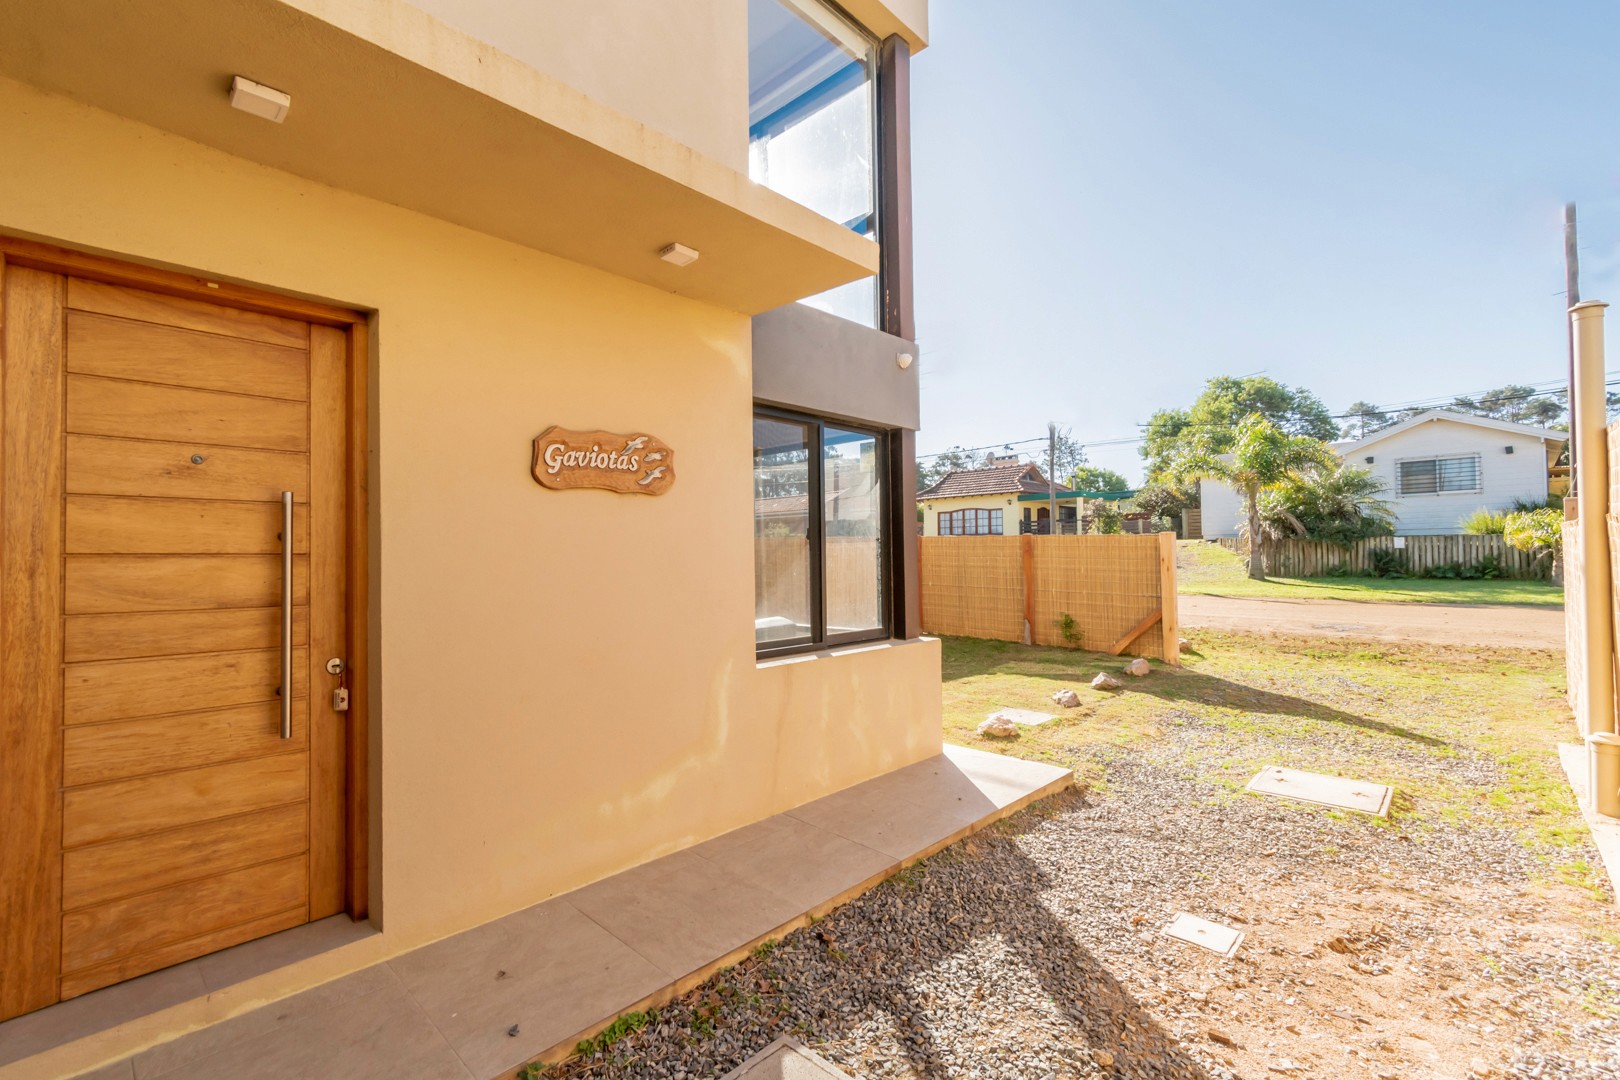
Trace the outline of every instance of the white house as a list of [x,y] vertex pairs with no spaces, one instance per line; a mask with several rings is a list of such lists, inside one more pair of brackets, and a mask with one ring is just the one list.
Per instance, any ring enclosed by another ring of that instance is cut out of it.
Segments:
[[[1540,503],[1549,496],[1549,474],[1562,453],[1569,435],[1564,432],[1443,410],[1436,408],[1358,439],[1334,443],[1332,448],[1348,462],[1368,469],[1385,482],[1384,497],[1396,512],[1396,532],[1400,535],[1453,534],[1461,532],[1460,520],[1478,508],[1508,509],[1517,501]],[[1243,517],[1242,496],[1227,485],[1207,480],[1199,483],[1204,537],[1237,537]]]

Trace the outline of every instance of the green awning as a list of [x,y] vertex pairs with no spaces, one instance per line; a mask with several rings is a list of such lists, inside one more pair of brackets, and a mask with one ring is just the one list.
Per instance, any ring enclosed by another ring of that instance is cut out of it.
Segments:
[[[1081,500],[1119,501],[1131,498],[1139,493],[1136,489],[1119,491],[1079,491],[1061,490],[1055,493],[1057,502]],[[1049,502],[1052,496],[1046,493],[1025,493],[1018,496],[1019,502]]]

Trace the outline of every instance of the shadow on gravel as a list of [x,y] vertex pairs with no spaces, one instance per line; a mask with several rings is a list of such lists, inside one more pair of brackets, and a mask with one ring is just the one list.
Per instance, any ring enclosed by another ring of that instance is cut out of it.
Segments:
[[[1038,898],[1054,883],[1013,839],[1048,816],[1084,806],[1083,793],[1057,796],[906,871],[660,1010],[656,1022],[604,1049],[547,1072],[552,1077],[719,1077],[779,1036],[792,1034],[861,1075],[899,1073],[941,1080],[962,1075],[1152,1077],[1167,1080],[1209,1080],[1209,1075],[1106,968]],[[889,1023],[873,1027],[872,1014],[886,1014]]]
[[[1061,920],[1038,899],[1051,882],[1044,872],[1010,843],[999,858],[944,860],[928,868],[927,881],[917,889],[946,885],[954,870],[963,872],[972,887],[995,897],[995,913],[988,923],[962,919],[948,920],[921,950],[897,966],[894,984],[914,983],[941,960],[966,951],[981,934],[997,934],[1017,963],[1038,981],[1048,997],[1091,1050],[1093,1059],[1107,1075],[1207,1080],[1208,1074],[1087,948],[1075,941]],[[908,1046],[908,1062],[921,1076],[942,1078],[958,1074],[947,1069],[932,1031],[923,1028]],[[987,995],[980,1006],[988,1016],[1016,1010],[1016,1006]],[[902,993],[913,1017],[925,1008],[912,992]],[[1020,830],[1011,821],[1000,828],[1014,834]]]
[[1355,727],[1388,735],[1431,747],[1449,746],[1445,740],[1401,726],[1349,713],[1303,698],[1272,692],[1198,672],[1184,671],[1174,673],[1168,680],[1159,680],[1161,673],[1157,671],[1148,680],[1127,682],[1122,692],[1137,693],[1175,702],[1196,702],[1271,714],[1298,717]]

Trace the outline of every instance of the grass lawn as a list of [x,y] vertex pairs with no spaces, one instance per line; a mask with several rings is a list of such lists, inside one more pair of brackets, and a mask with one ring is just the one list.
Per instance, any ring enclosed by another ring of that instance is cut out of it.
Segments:
[[1278,577],[1256,582],[1248,578],[1244,558],[1213,542],[1183,541],[1177,544],[1178,592],[1188,594],[1265,598],[1330,599],[1388,602],[1543,605],[1562,606],[1563,588],[1542,581],[1522,580],[1436,580],[1412,578],[1331,577],[1304,579]]
[[[1214,748],[1183,764],[1239,799],[1256,798],[1240,790],[1262,765],[1272,764],[1392,784],[1397,793],[1390,822],[1350,815],[1368,827],[1482,826],[1512,830],[1547,867],[1547,877],[1600,893],[1601,868],[1590,866],[1573,848],[1587,833],[1558,763],[1555,742],[1577,740],[1564,696],[1564,666],[1559,653],[1252,635],[1198,631],[1180,670],[1153,661],[1154,672],[1114,693],[1092,690],[1088,682],[1099,671],[1119,672],[1126,657],[962,638],[944,638],[943,691],[945,736],[950,742],[1071,767],[1079,778],[1098,785],[1107,755],[1155,739],[1169,723],[1194,723],[1214,738]],[[1016,706],[1060,715],[1009,740],[980,737],[974,729],[989,713]],[[1083,704],[1068,711],[1051,703],[1050,695],[1059,688],[1075,688]]]

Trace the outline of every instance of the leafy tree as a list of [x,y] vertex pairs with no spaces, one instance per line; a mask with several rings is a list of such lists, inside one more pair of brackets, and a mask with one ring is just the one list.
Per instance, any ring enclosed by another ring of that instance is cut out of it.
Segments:
[[1261,527],[1269,538],[1295,535],[1312,539],[1343,542],[1392,532],[1395,516],[1392,506],[1381,497],[1387,488],[1385,482],[1363,467],[1341,464],[1311,464],[1260,495]]
[[1344,418],[1345,422],[1340,430],[1340,437],[1360,439],[1394,423],[1395,419],[1388,413],[1369,402],[1357,401],[1348,407]]
[[1100,534],[1123,534],[1124,510],[1114,500],[1095,503],[1090,512],[1090,532]]
[[1338,460],[1318,436],[1288,431],[1269,417],[1255,412],[1240,420],[1233,438],[1224,447],[1214,432],[1199,431],[1186,441],[1168,469],[1173,478],[1184,483],[1203,478],[1220,480],[1241,493],[1245,505],[1249,543],[1249,577],[1260,581],[1265,579],[1262,544],[1264,536],[1261,520],[1261,494],[1296,478],[1309,467],[1334,468]]
[[1108,469],[1087,465],[1076,469],[1068,476],[1067,485],[1071,490],[1092,491],[1124,491],[1129,489],[1129,483],[1123,475]]
[[1191,441],[1198,440],[1222,454],[1234,445],[1239,425],[1253,413],[1266,418],[1284,434],[1325,441],[1339,437],[1339,427],[1325,405],[1314,394],[1304,388],[1290,387],[1264,376],[1233,377],[1225,376],[1210,379],[1191,407],[1185,410],[1159,410],[1149,419],[1141,452],[1148,461],[1148,479],[1164,478],[1174,460]]
[[1195,493],[1190,494],[1162,481],[1153,481],[1143,486],[1131,501],[1137,510],[1151,513],[1155,519],[1162,521],[1180,514],[1198,501]]
[[917,463],[917,487],[919,491],[939,480],[949,472],[956,470],[973,469],[981,467],[987,455],[966,450],[957,445],[929,459],[919,459]]
[[1548,394],[1538,396],[1534,386],[1510,384],[1472,398],[1464,396],[1453,399],[1449,407],[1456,410],[1506,421],[1541,426],[1547,426],[1563,417],[1565,410],[1562,395]]

